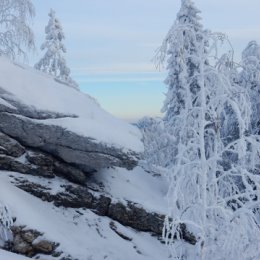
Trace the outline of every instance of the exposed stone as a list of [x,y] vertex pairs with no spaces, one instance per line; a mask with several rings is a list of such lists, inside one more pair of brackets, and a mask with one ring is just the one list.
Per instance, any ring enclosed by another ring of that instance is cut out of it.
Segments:
[[[42,186],[36,185],[26,181],[23,183],[17,183],[16,186],[42,199],[50,202],[54,202],[54,206],[60,206],[68,208],[87,208],[91,210],[95,213],[101,216],[106,216],[122,224],[122,225],[131,227],[139,231],[150,232],[161,238],[165,216],[154,212],[149,212],[136,203],[128,202],[124,204],[120,202],[115,203],[111,201],[111,198],[89,191],[88,188],[75,185],[68,185],[64,187],[65,191],[53,195],[48,192],[48,189]],[[186,226],[182,223],[181,227],[183,235],[183,239],[189,243],[194,245],[197,241],[196,237],[192,233],[187,230]]]
[[33,249],[33,248],[30,244],[23,240],[20,236],[16,236],[13,242],[14,244],[13,248],[12,249],[13,252],[24,255],[32,255]]
[[[56,244],[47,240],[42,239],[42,241],[40,238],[43,234],[35,230],[30,229],[26,229],[26,227],[22,226],[14,226],[10,229],[12,230],[14,239],[13,240],[5,249],[9,251],[10,251],[30,257],[32,257],[38,254],[41,254],[52,255],[56,253],[55,250],[57,248],[58,244]],[[56,255],[60,255],[59,251]]]
[[86,189],[82,187],[79,187],[75,188],[69,185],[65,187],[65,192],[62,192],[57,194],[52,197],[56,206],[62,206],[68,208],[92,208],[93,204],[93,195]]
[[19,172],[19,173],[48,178],[53,178],[57,176],[64,178],[70,181],[75,183],[84,185],[87,179],[87,175],[82,171],[68,164],[57,159],[50,155],[36,151],[27,150],[22,159],[0,154],[0,170]]
[[7,135],[4,134],[0,132],[0,154],[4,154],[15,157],[19,157],[23,155],[25,153],[25,149],[22,145],[12,138]]
[[54,197],[48,192],[50,189],[43,186],[39,184],[34,183],[26,181],[22,181],[17,179],[15,180],[19,182],[19,184],[16,184],[16,186],[25,191],[39,198],[44,201],[50,202],[54,201]]
[[46,170],[51,171],[53,170],[53,166],[54,162],[53,161],[53,157],[45,153],[43,153],[35,151],[28,151],[26,154],[26,158],[28,161],[30,163],[38,166],[45,167]]
[[102,216],[106,216],[108,215],[108,211],[111,203],[111,198],[107,197],[103,195],[100,195],[102,196],[96,197],[94,198],[93,207],[95,209],[94,212],[96,212],[98,215]]
[[23,232],[21,232],[21,237],[28,243],[34,243],[32,242],[42,234],[34,230],[26,230]]
[[2,155],[0,155],[0,170],[12,171],[35,176],[41,176],[47,178],[51,178],[55,177],[54,173],[49,171],[44,168],[38,167],[29,163],[22,161],[20,161],[16,158],[8,156]]
[[40,176],[46,178],[54,178],[55,176],[54,172],[52,172],[48,171],[41,167],[35,167],[34,165],[30,165],[30,169],[25,173],[27,174],[35,176]]
[[66,163],[56,160],[55,160],[53,166],[55,175],[60,176],[72,182],[80,184],[85,184],[87,179],[87,178],[86,174],[82,171]]
[[108,213],[108,216],[126,226],[130,226],[138,230],[146,232],[152,232],[157,234],[160,235],[162,234],[163,225],[165,216],[157,213],[152,213],[148,212],[140,206],[140,205],[128,202],[127,206],[119,202],[118,203],[110,205]]
[[0,170],[13,171],[21,173],[26,174],[30,172],[30,170],[33,170],[30,166],[23,163],[19,161],[12,157],[8,156],[1,155],[0,158]]
[[52,255],[53,257],[57,257],[61,256],[63,252],[61,251],[57,251],[59,252],[53,252]]
[[67,257],[63,257],[59,260],[77,260],[79,259],[75,259],[70,256],[65,256]]
[[33,249],[38,253],[48,254],[52,254],[54,250],[54,244],[46,240],[42,240],[34,244],[33,245]]
[[[89,174],[101,169],[109,167],[121,167],[131,169],[137,165],[139,154],[133,151],[105,143],[87,136],[78,134],[65,128],[60,125],[60,119],[77,118],[75,114],[65,114],[49,111],[43,111],[32,106],[29,106],[18,100],[15,95],[0,87],[0,98],[2,101],[0,105],[0,155],[3,155],[0,159],[0,170],[14,171],[27,174],[49,178],[60,176],[78,184],[85,184]],[[51,118],[53,123],[48,123]]]
[[0,111],[0,131],[7,134],[18,141],[25,146],[38,149],[59,158],[67,163],[75,165],[79,168],[86,172],[92,172],[103,168],[115,166],[131,169],[137,165],[139,155],[130,151],[126,152],[121,149],[98,142],[92,138],[82,136],[67,130],[57,125],[44,124],[44,120],[33,120],[28,117]]
[[69,164],[57,159],[50,155],[42,152],[36,151],[28,151],[26,155],[26,160],[27,158],[28,162],[36,166],[35,171],[32,173],[37,173],[34,175],[44,176],[45,178],[47,174],[50,177],[59,176],[64,178],[72,182],[80,184],[85,184],[87,178],[85,173],[82,171],[70,165]]

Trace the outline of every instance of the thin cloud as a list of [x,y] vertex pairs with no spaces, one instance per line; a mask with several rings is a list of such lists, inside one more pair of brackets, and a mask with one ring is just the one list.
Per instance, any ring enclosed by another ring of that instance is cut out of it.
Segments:
[[91,78],[77,79],[78,82],[83,84],[84,83],[94,83],[104,82],[111,83],[128,82],[146,82],[157,81],[161,82],[165,79],[162,77],[147,77],[143,78],[141,77],[137,77],[125,78],[127,77],[121,78],[102,78],[96,77],[98,78]]
[[91,74],[97,74],[116,73],[118,74],[123,73],[152,73],[157,72],[159,73],[156,69],[155,65],[151,62],[152,63],[126,63],[110,64],[106,66],[90,67],[92,66],[86,67],[76,67],[72,68],[73,72],[74,75]]

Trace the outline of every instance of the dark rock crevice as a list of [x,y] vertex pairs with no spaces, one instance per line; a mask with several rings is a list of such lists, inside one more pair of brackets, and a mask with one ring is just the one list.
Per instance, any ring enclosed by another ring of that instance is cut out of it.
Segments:
[[85,185],[89,173],[84,172],[75,167],[74,167],[51,156],[34,150],[28,150],[20,157],[16,158],[11,156],[5,155],[0,155],[0,170],[10,171],[17,172],[28,175],[39,176],[46,178],[53,178],[57,176],[61,177],[70,181],[78,184]]

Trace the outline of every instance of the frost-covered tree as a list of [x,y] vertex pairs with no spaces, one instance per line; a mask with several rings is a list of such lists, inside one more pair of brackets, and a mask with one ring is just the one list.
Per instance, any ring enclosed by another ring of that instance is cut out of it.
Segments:
[[4,247],[6,243],[12,240],[12,233],[10,229],[13,224],[13,221],[9,210],[6,205],[5,205],[0,202],[0,247]]
[[48,24],[45,29],[46,36],[45,41],[41,46],[41,50],[46,50],[46,51],[43,57],[39,62],[35,64],[35,68],[49,74],[53,76],[57,79],[78,90],[78,85],[70,76],[70,70],[67,65],[64,56],[65,52],[66,54],[66,49],[63,42],[65,38],[62,27],[60,21],[56,17],[54,10],[51,9],[49,15],[49,20]]
[[[202,40],[201,35],[195,33],[202,30],[202,26],[200,23],[200,19],[198,15],[198,10],[192,5],[190,5],[189,1],[182,1],[182,7],[177,17],[177,21],[176,25],[179,29],[179,40],[182,44],[174,46],[176,39],[172,39],[174,27],[169,31],[162,47],[164,49],[161,53],[168,53],[168,64],[167,69],[169,70],[169,74],[165,82],[168,86],[168,90],[162,111],[165,112],[165,121],[169,124],[173,125],[176,117],[184,107],[184,97],[188,94],[183,86],[186,84],[183,80],[189,77],[193,77],[198,69],[197,65],[197,61],[190,56],[185,60],[183,56],[184,55],[183,50],[188,48],[193,57],[198,56],[198,49],[196,49],[196,42]],[[198,90],[197,78],[195,77],[192,83],[192,92],[196,93]],[[189,33],[190,29],[194,31],[193,33]],[[186,30],[182,27],[186,25]],[[168,44],[170,44],[171,48],[168,48]],[[189,15],[186,15],[188,11]]]
[[[258,215],[260,188],[260,176],[255,174],[259,165],[260,140],[259,136],[247,136],[250,120],[250,102],[243,88],[233,83],[227,74],[224,59],[214,67],[209,61],[211,47],[223,35],[214,34],[203,29],[200,23],[199,11],[190,0],[182,0],[182,5],[176,21],[167,36],[161,49],[162,54],[161,58],[168,57],[167,64],[168,75],[166,82],[168,89],[163,109],[165,113],[165,126],[169,128],[176,141],[172,145],[178,149],[172,160],[174,165],[169,169],[169,181],[170,185],[168,193],[169,209],[168,217],[166,218],[163,236],[170,249],[173,259],[192,260],[221,260],[226,259],[251,260],[260,258],[260,250],[258,246],[260,241],[260,220]],[[221,131],[223,115],[227,113],[228,107],[237,121],[238,137],[225,142]],[[192,246],[184,242],[182,233],[184,224],[188,231],[193,233],[197,239],[196,245]]]
[[17,56],[21,56],[26,57],[26,49],[34,49],[34,36],[32,31],[29,25],[28,20],[32,18],[35,14],[34,10],[34,6],[30,0],[1,0],[0,3],[0,55],[5,55],[13,59],[17,58]]
[[240,74],[240,84],[248,90],[250,97],[252,105],[252,113],[251,120],[252,132],[255,134],[260,134],[260,45],[255,41],[251,41],[244,50],[242,54],[242,66],[243,70]]
[[147,166],[151,168],[160,167],[168,168],[172,163],[172,155],[175,151],[172,150],[172,146],[170,144],[174,141],[173,136],[168,133],[165,128],[163,120],[160,118],[143,117],[137,124],[137,126],[141,131],[143,135],[144,151],[143,158]]

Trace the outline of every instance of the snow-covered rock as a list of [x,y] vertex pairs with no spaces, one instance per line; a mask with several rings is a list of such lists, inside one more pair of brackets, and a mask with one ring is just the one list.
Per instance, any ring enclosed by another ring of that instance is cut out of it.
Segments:
[[[39,259],[78,260],[99,260],[103,259],[112,260],[147,260],[168,259],[168,252],[160,240],[165,215],[167,212],[165,196],[167,189],[167,184],[160,173],[153,175],[139,166],[135,167],[143,150],[140,133],[138,129],[114,117],[106,112],[90,97],[56,81],[51,77],[27,67],[13,63],[0,56],[0,199],[10,210],[10,216],[13,222],[9,229],[11,236],[0,247],[13,253],[0,250],[0,259],[31,259],[31,257]],[[195,238],[183,228],[183,238],[189,243],[196,243]],[[85,174],[95,170],[95,174]],[[25,257],[14,254],[21,254]]]
[[[149,191],[149,181],[156,180],[161,184],[159,177],[152,177],[137,166],[133,171],[122,170],[121,174],[130,179],[114,179],[111,170],[106,173],[112,176],[107,191],[116,185],[125,187],[134,186],[138,183],[142,186],[146,186],[145,191],[139,190],[141,206],[138,202],[129,203],[126,199],[130,199],[128,192],[121,190],[114,199],[104,190],[103,194],[94,186],[87,189],[59,178],[49,180],[45,178],[0,171],[0,198],[9,208],[16,220],[14,224],[18,228],[26,226],[22,231],[15,231],[14,235],[19,241],[18,250],[12,250],[18,252],[23,249],[26,255],[34,253],[36,249],[28,242],[24,244],[20,237],[24,237],[25,233],[38,231],[41,235],[33,244],[42,241],[54,242],[58,244],[56,251],[63,253],[57,258],[39,254],[33,256],[42,259],[63,259],[84,260],[88,259],[97,260],[105,259],[112,260],[132,259],[143,260],[148,260],[168,259],[168,253],[165,247],[155,235],[159,236],[163,221],[160,214],[150,211],[155,208],[159,198],[163,204],[164,191],[157,189],[152,185]],[[101,205],[97,205],[96,209],[89,208],[96,203],[101,203],[105,196],[110,196],[108,212],[102,212]],[[158,198],[156,202],[152,203],[153,199],[148,197],[153,191]],[[121,169],[115,169],[115,174],[119,174]],[[151,201],[148,205],[147,199]],[[70,259],[65,257],[71,255]],[[149,232],[154,233],[153,237]],[[162,212],[166,210],[161,208]]]
[[66,162],[75,165],[82,170],[86,172],[90,172],[112,166],[117,166],[131,169],[136,166],[139,155],[143,149],[140,139],[140,133],[134,126],[115,118],[111,115],[103,110],[94,99],[85,94],[75,90],[67,86],[57,82],[51,77],[27,67],[15,64],[5,58],[0,57],[0,131],[17,140],[23,145],[49,153]]

